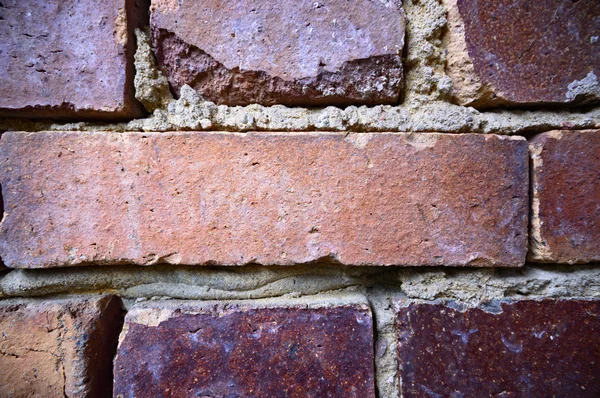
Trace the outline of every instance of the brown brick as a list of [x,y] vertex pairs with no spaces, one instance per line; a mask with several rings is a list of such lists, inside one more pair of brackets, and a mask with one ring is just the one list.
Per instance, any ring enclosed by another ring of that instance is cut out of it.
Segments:
[[283,0],[274,2],[255,0],[240,0],[225,2],[213,0],[192,0],[184,3],[170,0],[156,0],[151,3],[151,26],[158,61],[176,92],[185,84],[192,86],[205,98],[221,104],[242,105],[257,103],[266,105],[279,104],[299,106],[366,104],[393,104],[398,102],[403,81],[401,54],[404,43],[405,17],[399,0],[384,2],[363,0],[347,1],[340,0],[308,1]]
[[454,97],[457,102],[481,108],[508,104],[512,105],[554,103],[574,103],[597,102],[600,98],[600,85],[598,81],[600,74],[600,2],[592,0],[577,1],[567,0],[498,0],[493,2],[482,0],[444,0],[448,12],[449,30],[445,37],[445,43],[448,50],[447,71],[454,83]]
[[0,397],[105,397],[110,395],[112,382],[112,362],[122,321],[120,300],[115,297],[108,296],[99,298],[37,301],[0,301]]
[[141,108],[134,98],[133,89],[135,38],[132,32],[142,18],[138,4],[146,0],[107,0],[98,2],[94,0],[37,0],[31,1],[3,0],[0,6],[0,105],[0,116],[10,117],[93,118],[126,118],[141,114]]
[[600,301],[570,300],[527,301],[504,302],[497,308],[481,309],[477,308],[461,309],[458,305],[449,303],[405,303],[398,309],[399,367],[403,397],[600,397]]
[[531,236],[529,259],[533,261],[568,263],[582,263],[600,260],[600,130],[588,130],[584,131],[553,131],[536,136],[531,142],[533,200]]
[[294,304],[280,305],[273,303],[266,307],[237,303],[226,305],[176,302],[171,304],[157,303],[132,309],[127,315],[115,363],[115,377],[114,396],[119,397],[154,397],[158,396],[203,397],[374,397],[373,352],[373,335],[371,314],[367,304],[321,305]]
[[99,263],[245,264],[249,263],[290,265],[325,260],[353,265],[433,265],[522,266],[526,255],[528,206],[528,149],[526,139],[487,135],[421,134],[257,133],[87,133],[76,132],[6,133],[0,141],[1,177],[7,215],[0,229],[0,253],[8,267],[29,268]]

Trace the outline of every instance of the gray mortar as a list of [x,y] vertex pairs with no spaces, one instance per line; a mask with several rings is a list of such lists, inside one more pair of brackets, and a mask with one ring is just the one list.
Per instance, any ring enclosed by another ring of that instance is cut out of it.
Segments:
[[[214,300],[267,299],[260,301],[272,305],[285,305],[304,300],[330,305],[346,303],[348,295],[365,295],[372,308],[375,331],[375,373],[379,397],[398,397],[401,382],[397,374],[397,339],[395,329],[396,310],[399,303],[411,301],[434,302],[443,301],[453,308],[463,309],[476,306],[488,311],[497,311],[500,302],[508,300],[555,298],[600,299],[600,264],[582,266],[528,265],[520,269],[417,268],[361,267],[345,267],[322,264],[296,267],[271,267],[251,266],[235,268],[201,267],[184,267],[165,265],[146,267],[127,266],[105,267],[85,267],[62,269],[7,271],[0,280],[0,297],[6,298],[0,302],[16,298],[31,297],[55,298],[83,294],[116,294],[122,297],[126,308],[148,301],[175,299]],[[182,301],[172,301],[173,305],[179,305]],[[253,303],[239,301],[240,305]]]
[[405,0],[403,5],[407,16],[406,88],[402,104],[398,106],[301,108],[290,108],[280,105],[267,107],[259,105],[239,106],[220,106],[202,99],[190,86],[183,86],[179,100],[174,100],[168,90],[165,78],[157,68],[147,32],[136,31],[138,46],[135,58],[136,74],[135,82],[136,96],[152,114],[149,118],[132,120],[128,123],[102,124],[85,122],[71,123],[56,123],[49,121],[33,121],[14,119],[0,119],[0,131],[7,130],[40,131],[50,130],[97,131],[164,131],[187,130],[268,131],[325,131],[380,132],[384,131],[468,133],[525,134],[563,128],[575,129],[600,128],[600,107],[578,112],[537,110],[523,111],[507,110],[480,112],[472,108],[449,103],[452,84],[444,70],[445,56],[441,38],[446,24],[445,9],[439,0]]
[[383,286],[409,298],[428,300],[445,298],[473,304],[505,298],[544,297],[600,297],[600,264],[583,266],[529,265],[519,269],[421,268],[347,267],[328,265],[311,265],[288,267],[247,266],[234,268],[188,267],[165,265],[146,267],[126,266],[82,267],[40,270],[12,270],[0,277],[0,297],[32,297],[49,295],[103,293],[114,294],[127,298],[163,297],[181,299],[219,300],[224,299],[249,299],[270,297],[310,295],[350,287],[370,287]]

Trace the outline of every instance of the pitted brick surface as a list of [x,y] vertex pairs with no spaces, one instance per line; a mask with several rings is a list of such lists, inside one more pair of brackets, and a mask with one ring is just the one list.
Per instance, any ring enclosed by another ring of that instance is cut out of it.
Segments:
[[471,397],[475,396],[498,397],[560,397],[564,396],[597,397],[600,392],[600,300],[548,300],[538,301],[527,300],[503,303],[497,308],[481,309],[477,308],[461,309],[457,303],[405,303],[398,310],[397,324],[399,373],[403,397],[441,396],[448,397]]
[[35,302],[5,301],[0,303],[0,397],[105,397],[110,395],[112,380],[112,358],[116,350],[117,340],[122,322],[120,300],[114,297],[97,297],[99,298],[39,301]]
[[19,117],[82,118],[128,118],[141,114],[141,107],[135,102],[133,90],[133,56],[135,49],[133,30],[143,18],[138,4],[144,0],[115,0],[97,1],[53,0],[35,1],[3,0],[0,5],[0,100],[0,116]]
[[534,261],[568,263],[582,263],[600,261],[600,130],[585,130],[583,131],[554,131],[537,135],[531,142],[533,203],[530,259]]
[[182,1],[160,0],[152,2],[151,19],[155,50],[159,64],[166,74],[176,94],[184,83],[192,86],[205,98],[220,104],[241,105],[256,103],[265,105],[282,104],[293,106],[344,105],[357,104],[394,104],[399,100],[403,79],[401,55],[404,44],[405,17],[399,1],[342,1],[338,0],[265,2],[256,0],[244,1],[186,0]]
[[502,0],[491,2],[483,0],[444,0],[449,11],[448,70],[454,81],[455,88],[454,95],[458,102],[484,108],[496,105],[509,105],[555,103],[587,103],[600,101],[600,6],[600,2],[593,0],[542,0],[533,2],[526,0]]
[[122,335],[115,364],[115,379],[114,396],[120,397],[274,397],[374,397],[373,352],[373,335],[371,313],[366,305],[348,305],[328,308],[307,308],[291,307],[248,309],[236,309],[235,306],[219,310],[200,310],[192,315],[182,310],[156,316],[157,311],[143,310],[137,312],[137,322],[128,316]]
[[528,147],[525,139],[486,135],[415,134],[259,133],[90,133],[72,132],[5,133],[0,142],[0,180],[3,189],[6,217],[0,228],[0,254],[9,268],[33,268],[98,263],[233,265],[253,263],[290,265],[320,261],[357,265],[522,266],[526,256],[528,205]]

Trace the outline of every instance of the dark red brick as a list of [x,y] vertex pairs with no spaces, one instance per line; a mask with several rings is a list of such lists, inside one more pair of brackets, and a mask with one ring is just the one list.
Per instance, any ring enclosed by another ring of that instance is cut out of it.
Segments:
[[486,310],[475,308],[460,310],[458,306],[441,303],[405,303],[398,309],[399,369],[403,397],[600,397],[600,301],[572,300],[526,300],[502,303],[499,308]]
[[298,305],[267,308],[243,308],[239,303],[226,306],[212,304],[185,304],[184,308],[173,304],[163,308],[160,303],[145,307],[135,308],[127,315],[115,364],[114,396],[119,397],[320,397],[374,397],[372,318],[367,304],[360,304],[315,308]]
[[600,98],[600,2],[593,0],[574,1],[570,0],[499,0],[491,2],[484,0],[444,0],[448,9],[449,31],[445,40],[449,51],[447,69],[454,82],[454,95],[457,102],[483,108],[498,105],[510,105],[564,103],[578,104],[592,102],[597,103]]
[[0,97],[0,116],[9,117],[92,118],[128,118],[141,114],[141,108],[134,98],[133,80],[134,74],[133,57],[135,50],[134,28],[144,19],[141,6],[146,0],[107,0],[103,1],[87,0],[3,0],[0,4]]
[[403,81],[401,53],[404,43],[405,18],[400,1],[393,0],[385,2],[361,0],[349,1],[338,0],[314,1],[283,0],[271,2],[252,0],[235,1],[193,0],[182,2],[171,0],[152,1],[151,24],[157,59],[176,94],[184,83],[192,86],[205,98],[220,104],[239,105],[258,103],[266,105],[281,104],[296,106],[367,104],[393,104],[398,102]]
[[570,263],[580,263],[600,261],[600,130],[588,130],[584,131],[554,131],[538,135],[531,142],[533,202],[531,240],[529,257],[531,261]]
[[528,149],[526,139],[488,135],[423,134],[253,133],[89,133],[74,132],[6,133],[0,141],[0,180],[4,194],[6,217],[0,229],[0,254],[9,268],[31,268],[86,264],[128,263],[217,264],[228,265],[252,263],[291,265],[319,260],[354,265],[420,265],[521,266],[526,257],[528,204]]
[[120,299],[108,296],[99,298],[37,301],[4,301],[0,303],[0,397],[106,397],[110,395],[112,386],[112,362],[122,321]]

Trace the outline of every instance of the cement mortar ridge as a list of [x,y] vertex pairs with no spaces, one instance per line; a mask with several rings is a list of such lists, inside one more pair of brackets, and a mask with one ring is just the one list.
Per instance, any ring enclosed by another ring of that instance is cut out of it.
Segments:
[[67,294],[114,294],[130,299],[158,297],[177,299],[219,300],[240,299],[253,299],[285,296],[296,297],[334,291],[347,288],[368,288],[380,286],[411,299],[433,300],[445,298],[471,304],[507,298],[540,297],[585,297],[600,298],[600,264],[575,266],[545,265],[529,265],[519,269],[460,269],[430,268],[424,269],[372,267],[342,267],[327,265],[317,265],[293,267],[271,267],[251,266],[235,268],[153,266],[149,267],[126,266],[37,270],[13,270],[5,273],[0,280],[0,297],[34,297]]
[[164,76],[156,66],[148,33],[138,30],[136,34],[138,45],[135,57],[136,73],[135,84],[137,97],[152,114],[147,118],[133,120],[127,123],[100,124],[91,122],[61,123],[16,119],[0,119],[0,130],[20,131],[136,131],[217,130],[237,132],[258,131],[428,132],[461,133],[525,134],[563,128],[578,129],[600,128],[600,107],[580,111],[566,110],[500,110],[481,112],[473,108],[451,104],[452,83],[445,71],[446,57],[442,40],[446,23],[446,10],[439,0],[405,0],[403,6],[408,19],[407,30],[406,81],[405,98],[399,106],[384,105],[371,107],[363,106],[312,108],[289,108],[281,105],[269,106],[254,105],[242,106],[219,106],[204,99],[189,86],[183,86],[180,99],[173,99]]

